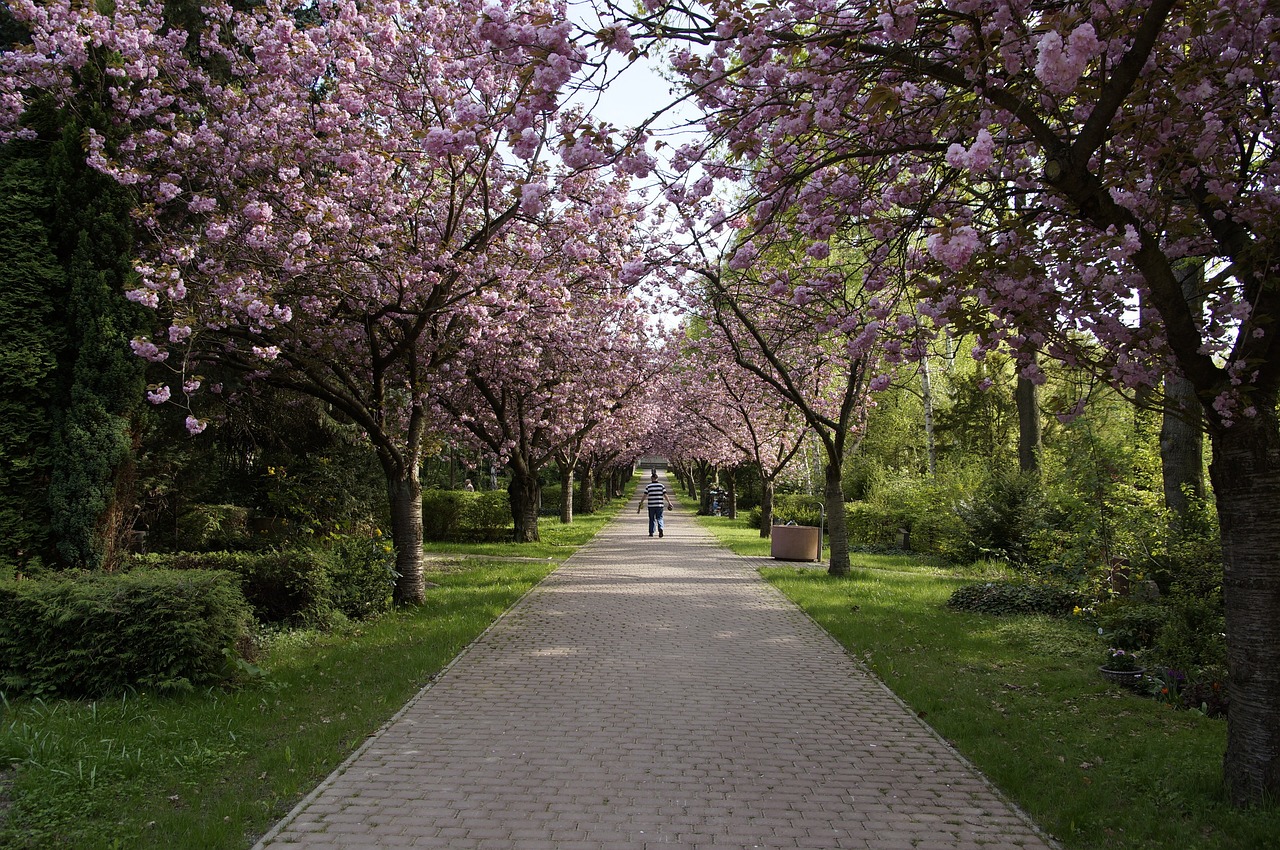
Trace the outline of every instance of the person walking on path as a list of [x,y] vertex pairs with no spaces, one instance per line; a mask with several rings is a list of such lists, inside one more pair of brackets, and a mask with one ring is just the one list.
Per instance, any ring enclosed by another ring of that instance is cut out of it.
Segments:
[[653,537],[656,529],[659,538],[664,537],[664,506],[669,509],[673,507],[666,491],[665,486],[659,479],[657,468],[652,470],[651,479],[644,489],[644,495],[637,507],[637,515],[643,506],[647,503],[649,515],[649,537]]

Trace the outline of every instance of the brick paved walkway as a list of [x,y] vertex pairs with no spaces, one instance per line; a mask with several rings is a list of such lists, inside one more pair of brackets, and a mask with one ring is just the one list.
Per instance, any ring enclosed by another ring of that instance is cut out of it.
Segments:
[[651,850],[655,848],[871,848],[887,850],[1052,846],[975,772],[822,631],[749,568],[748,560],[727,555],[679,509],[669,519],[666,539],[648,539],[645,517],[628,510],[528,596],[266,836],[258,848],[425,848],[530,850]]

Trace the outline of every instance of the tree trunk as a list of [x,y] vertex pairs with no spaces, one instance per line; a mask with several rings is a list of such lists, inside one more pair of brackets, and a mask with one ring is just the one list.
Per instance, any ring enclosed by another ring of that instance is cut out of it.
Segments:
[[1015,398],[1019,428],[1018,450],[1020,471],[1024,473],[1039,473],[1042,443],[1042,429],[1039,411],[1038,386],[1030,380],[1019,375],[1017,379]]
[[396,606],[420,605],[425,598],[422,507],[421,488],[417,463],[413,462],[397,473],[388,472],[388,488],[390,507],[392,541],[395,548],[397,577],[393,597]]
[[761,520],[760,537],[765,538],[770,538],[773,515],[774,489],[774,480],[762,477]]
[[927,462],[927,468],[930,479],[936,477],[937,471],[937,448],[934,427],[934,409],[929,360],[927,355],[921,361],[922,402],[926,442]]
[[832,576],[844,576],[850,572],[850,566],[848,548],[848,531],[844,508],[841,465],[838,460],[833,462],[829,458],[824,468],[825,478],[824,501],[826,516],[830,562],[828,572]]
[[1260,413],[1214,435],[1211,475],[1220,521],[1225,565],[1223,587],[1228,652],[1229,682],[1228,736],[1223,775],[1231,799],[1237,805],[1249,805],[1280,796],[1280,516],[1275,508],[1280,504],[1280,426],[1276,414],[1275,393],[1250,399]]
[[573,464],[567,462],[560,465],[561,500],[560,513],[560,523],[570,525],[573,521],[573,487],[574,475]]
[[[1188,489],[1197,499],[1204,497],[1203,462],[1203,409],[1192,385],[1180,372],[1170,372],[1164,379],[1165,397],[1160,438],[1163,486],[1166,506],[1175,513],[1180,527],[1189,509]],[[1177,267],[1175,271],[1180,283],[1183,296],[1198,318],[1202,313],[1202,296],[1200,291],[1203,284],[1204,266],[1199,262],[1187,262]]]
[[727,516],[731,519],[736,519],[737,515],[736,470],[732,470],[728,475],[727,498]]
[[579,488],[580,490],[581,511],[583,515],[593,515],[596,509],[594,492],[595,482],[594,468],[591,463],[583,464]]
[[699,513],[703,515],[709,514],[710,510],[710,501],[708,481],[710,470],[710,465],[702,461],[696,463],[697,480],[695,489],[696,491],[695,496],[699,502]]
[[1191,384],[1181,374],[1171,374],[1165,376],[1164,385],[1165,398],[1160,435],[1160,451],[1165,504],[1181,520],[1185,518],[1190,504],[1188,493],[1197,498],[1204,498],[1202,409]]
[[515,529],[515,542],[536,542],[540,540],[538,525],[540,502],[540,488],[537,475],[513,469],[511,482],[508,487],[511,508]]

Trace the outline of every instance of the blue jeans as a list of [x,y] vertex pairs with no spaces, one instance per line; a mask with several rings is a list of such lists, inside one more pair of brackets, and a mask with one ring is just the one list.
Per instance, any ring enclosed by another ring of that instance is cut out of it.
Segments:
[[649,535],[653,536],[656,530],[660,531],[664,529],[664,508],[661,506],[648,508],[649,520]]

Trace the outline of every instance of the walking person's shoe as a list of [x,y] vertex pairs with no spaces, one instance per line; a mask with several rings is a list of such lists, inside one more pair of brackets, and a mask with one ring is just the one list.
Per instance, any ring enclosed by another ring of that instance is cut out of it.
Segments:
[[658,533],[659,538],[661,538],[664,536],[664,532],[661,528],[660,530],[659,528]]

